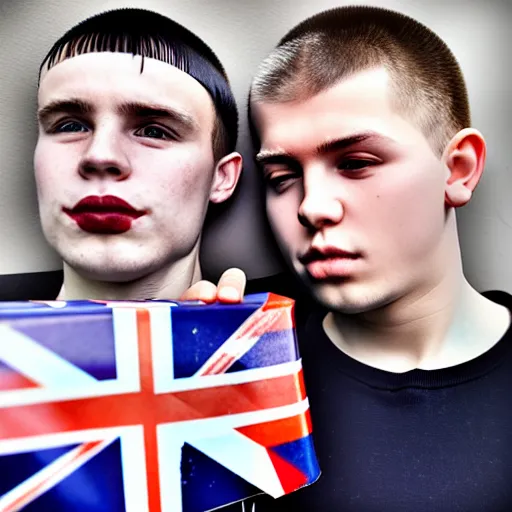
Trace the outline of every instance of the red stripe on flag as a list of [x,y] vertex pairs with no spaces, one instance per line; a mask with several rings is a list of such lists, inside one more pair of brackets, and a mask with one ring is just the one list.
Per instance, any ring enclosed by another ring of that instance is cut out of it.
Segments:
[[[146,463],[148,483],[148,490],[149,512],[161,512],[160,487],[160,479],[158,457],[157,424],[151,424],[145,426],[144,433],[144,439]],[[137,327],[139,342],[139,358],[140,374],[143,394],[150,395],[154,395],[154,383],[152,357],[150,315],[148,310],[142,309],[137,309]]]
[[281,457],[270,449],[266,450],[270,458],[282,485],[285,494],[288,494],[297,490],[306,485],[308,481],[307,476],[293,465]]
[[[39,495],[43,493],[45,488],[48,484],[48,479],[41,481],[35,485],[28,491],[13,502],[7,507],[1,510],[3,512],[17,512],[27,505],[34,501]],[[78,459],[92,450],[102,443],[102,441],[86,442],[80,446],[75,450],[74,459]],[[51,475],[50,478],[57,476],[55,475]]]
[[209,366],[205,368],[201,375],[218,375],[226,372],[226,370],[230,368],[238,359],[235,355],[225,354],[225,353],[220,355],[218,359]]
[[302,401],[305,397],[304,391],[298,384],[302,379],[302,369],[296,374],[269,378],[259,381],[160,394],[149,393],[146,386],[139,392],[16,406],[12,406],[0,408],[0,439],[8,439],[68,432],[80,430],[128,426],[142,424],[147,426],[151,425],[257,411],[294,404]]
[[39,384],[31,380],[27,377],[10,369],[0,369],[0,391],[5,391],[25,389],[36,388],[40,387]]
[[276,308],[281,309],[279,308],[287,309],[291,308],[295,302],[293,299],[272,293],[269,293],[266,301],[262,308],[264,311],[270,309]]
[[237,431],[261,445],[267,448],[287,443],[301,439],[312,433],[309,408],[305,413],[291,417],[243,427],[236,429]]

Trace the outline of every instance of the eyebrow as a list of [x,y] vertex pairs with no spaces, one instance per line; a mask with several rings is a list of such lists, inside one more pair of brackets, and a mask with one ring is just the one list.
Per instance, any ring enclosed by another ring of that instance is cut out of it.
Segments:
[[142,102],[125,102],[119,106],[118,111],[121,114],[130,117],[145,119],[143,118],[160,118],[167,119],[180,126],[185,130],[190,132],[198,129],[199,126],[196,120],[188,113],[172,108],[160,105]]
[[[192,131],[198,129],[198,122],[190,115],[182,111],[160,105],[142,102],[124,102],[118,106],[117,113],[125,116],[144,119],[147,118],[166,118],[182,127],[185,131]],[[78,99],[72,98],[70,99],[53,101],[39,110],[37,115],[40,123],[44,124],[53,116],[63,113],[77,115],[85,115],[94,113],[95,109],[91,103]]]
[[57,100],[52,101],[42,108],[38,110],[37,115],[38,119],[41,124],[45,124],[51,117],[61,113],[68,113],[78,115],[90,114],[93,110],[93,108],[91,104],[82,100],[71,98],[73,99]]
[[[375,132],[362,132],[364,133],[354,134],[348,136],[327,141],[319,145],[315,150],[316,155],[323,155],[348,148],[359,143],[367,141],[393,144],[397,143],[393,139]],[[256,160],[259,165],[268,164],[288,163],[291,161],[295,162],[296,160],[293,156],[285,151],[269,151],[263,150],[256,155]]]

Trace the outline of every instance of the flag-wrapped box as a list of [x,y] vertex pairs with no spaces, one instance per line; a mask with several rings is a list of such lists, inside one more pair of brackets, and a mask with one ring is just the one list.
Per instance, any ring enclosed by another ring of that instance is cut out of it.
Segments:
[[120,302],[86,301],[0,302],[0,511],[7,512],[22,510],[37,512],[201,512],[213,510],[263,492],[277,498],[314,482],[320,476],[311,435],[312,430],[293,321],[293,300],[271,294],[248,295],[241,304],[231,305],[160,301]]

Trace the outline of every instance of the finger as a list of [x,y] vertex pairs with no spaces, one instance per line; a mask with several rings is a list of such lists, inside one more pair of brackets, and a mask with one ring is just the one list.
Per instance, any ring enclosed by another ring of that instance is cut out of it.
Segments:
[[217,287],[213,283],[203,280],[196,283],[183,293],[179,300],[184,301],[189,301],[198,300],[202,301],[206,303],[212,303],[216,301],[217,297]]
[[230,268],[223,273],[217,286],[217,300],[221,302],[230,303],[237,303],[242,301],[245,292],[246,280],[246,275],[241,269],[235,268]]

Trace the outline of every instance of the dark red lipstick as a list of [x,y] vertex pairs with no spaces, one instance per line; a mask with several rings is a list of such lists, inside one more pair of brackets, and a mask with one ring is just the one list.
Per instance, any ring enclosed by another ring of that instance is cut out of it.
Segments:
[[126,232],[130,229],[134,220],[146,214],[146,210],[138,210],[125,201],[115,196],[108,195],[106,196],[87,196],[80,201],[71,209],[63,207],[63,211],[76,222],[81,229],[87,232],[97,234],[120,234]]

